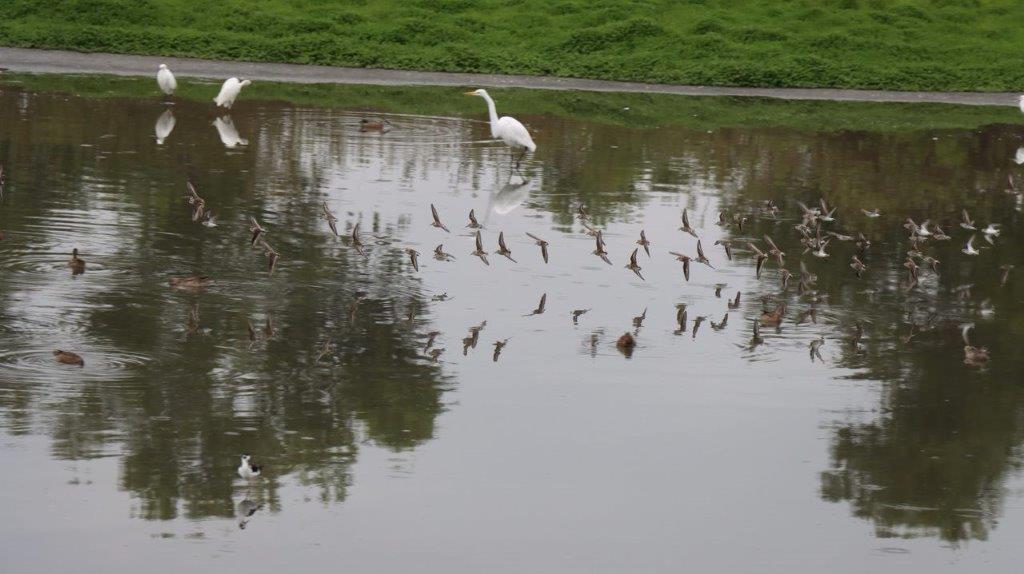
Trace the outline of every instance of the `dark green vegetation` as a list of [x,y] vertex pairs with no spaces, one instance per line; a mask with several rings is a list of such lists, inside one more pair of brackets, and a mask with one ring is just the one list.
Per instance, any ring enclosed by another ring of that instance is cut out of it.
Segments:
[[[539,90],[496,90],[490,90],[497,100],[500,113],[514,114],[525,119],[542,116],[583,120],[602,124],[639,127],[678,126],[699,129],[750,126],[785,127],[818,131],[855,130],[885,131],[970,128],[993,124],[1018,124],[1021,119],[1019,111],[1011,107],[967,106],[936,104],[864,103],[713,97],[688,97],[658,94],[567,92]],[[306,106],[431,115],[487,117],[480,100],[460,96],[461,90],[447,87],[395,87],[326,84],[297,84],[257,82],[243,92],[242,100],[283,101]],[[160,97],[154,79],[110,76],[75,76],[6,74],[0,78],[0,85],[37,92],[58,91],[88,98],[107,98]],[[209,102],[219,89],[212,83],[181,79],[176,97],[199,102]]]
[[707,85],[873,88],[904,90],[1024,90],[1024,3],[1011,0],[589,0],[382,0],[378,1],[232,0],[201,4],[187,0],[8,0],[0,4],[0,43],[14,46],[400,69],[526,74]]

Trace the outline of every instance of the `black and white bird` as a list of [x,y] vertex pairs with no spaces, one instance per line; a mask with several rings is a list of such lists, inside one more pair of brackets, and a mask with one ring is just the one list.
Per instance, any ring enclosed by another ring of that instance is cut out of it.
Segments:
[[262,472],[262,467],[252,463],[250,454],[241,454],[241,461],[237,471],[240,477],[244,479],[252,479],[260,476]]

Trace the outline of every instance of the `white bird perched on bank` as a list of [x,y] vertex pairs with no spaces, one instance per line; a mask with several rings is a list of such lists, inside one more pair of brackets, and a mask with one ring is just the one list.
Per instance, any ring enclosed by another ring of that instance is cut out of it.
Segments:
[[236,76],[228,79],[224,82],[218,95],[214,100],[215,104],[220,107],[230,109],[242,88],[251,84],[251,80],[239,80]]
[[516,167],[527,151],[532,152],[536,150],[536,145],[533,141],[528,131],[522,123],[509,116],[498,117],[494,101],[485,89],[478,89],[464,94],[466,95],[482,97],[487,102],[490,120],[491,137],[500,139],[513,150],[520,148],[524,150],[516,161]]
[[173,95],[177,87],[177,83],[175,77],[166,64],[160,64],[157,75],[157,82],[160,89],[167,95]]

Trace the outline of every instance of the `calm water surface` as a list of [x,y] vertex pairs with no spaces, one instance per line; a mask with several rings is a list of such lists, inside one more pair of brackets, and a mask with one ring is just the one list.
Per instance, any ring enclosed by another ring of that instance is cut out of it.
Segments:
[[[393,113],[391,133],[359,133],[360,112],[243,99],[222,119],[205,103],[35,93],[13,83],[0,87],[0,156],[6,179],[0,210],[0,450],[3,572],[122,571],[168,565],[167,570],[313,570],[468,572],[874,572],[1015,571],[1024,555],[1024,482],[1020,472],[1024,422],[1024,256],[1019,196],[1004,192],[1009,174],[1024,179],[1013,157],[1024,136],[1022,126],[994,125],[968,130],[818,132],[792,128],[640,129],[558,117],[526,116],[540,149],[514,174],[505,148],[490,141],[480,100],[465,98],[475,118],[452,118]],[[756,279],[746,241],[770,232],[799,273],[798,200],[811,204],[823,196],[840,208],[830,230],[865,234],[872,242],[861,281],[848,268],[852,244],[835,241],[829,259],[801,258],[818,278],[815,292],[782,291],[777,265]],[[911,292],[903,292],[906,216],[940,222],[954,240],[925,248],[942,263]],[[977,258],[959,253],[969,233],[956,226],[963,207],[982,223],[1001,223],[1003,235]],[[715,268],[694,264],[689,283],[668,250],[695,251],[696,241],[677,229],[685,207]],[[517,263],[493,254],[488,267],[475,257],[466,215],[475,208],[489,252],[503,230]],[[751,346],[751,321],[762,312],[762,296],[789,302],[781,329],[763,328],[764,345]],[[612,266],[600,261],[574,213],[582,201],[605,234]],[[187,176],[217,215],[215,228],[193,222],[184,198]],[[974,322],[973,340],[994,356],[983,370],[964,365],[960,324]],[[258,217],[281,258],[271,276],[264,253],[249,244],[248,217]],[[333,236],[320,212],[326,200],[343,235],[360,222],[368,254]],[[640,256],[645,282],[624,268],[641,228],[652,242],[652,257]],[[170,276],[208,274],[216,283],[202,292],[172,290]],[[265,465],[264,477],[249,484],[235,474],[242,451]],[[59,365],[50,354],[55,347],[82,353],[85,368]],[[744,230],[715,225],[720,209],[750,218]],[[630,358],[615,349],[615,339],[628,329],[639,343]],[[65,263],[76,246],[88,264],[85,274],[73,277]],[[545,266],[526,231],[549,240],[552,260]],[[738,240],[734,262],[727,261],[717,239]],[[453,232],[429,226],[432,202]],[[430,253],[439,242],[458,259],[440,263]],[[443,354],[431,361],[426,341],[433,330]],[[423,253],[416,273],[402,250],[408,246]],[[808,344],[822,336],[822,361],[811,360]],[[685,333],[675,322],[679,303],[689,306]],[[776,217],[758,210],[767,198],[782,206]],[[1017,264],[1005,287],[996,268]],[[883,217],[868,221],[859,208],[881,208]],[[741,290],[741,307],[730,312],[725,300]],[[545,293],[546,311],[529,317]],[[857,321],[864,339],[850,340]],[[497,357],[493,342],[509,340]]]

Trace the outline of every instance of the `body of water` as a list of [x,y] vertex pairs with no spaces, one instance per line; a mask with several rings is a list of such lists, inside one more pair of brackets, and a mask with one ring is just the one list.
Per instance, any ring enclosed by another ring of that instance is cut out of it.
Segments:
[[[614,122],[567,114],[515,114],[531,128],[539,149],[514,170],[506,147],[491,140],[482,101],[450,91],[467,113],[454,118],[391,105],[385,112],[243,97],[227,115],[204,100],[81,96],[10,81],[0,86],[0,233],[0,440],[3,571],[126,571],[162,565],[199,572],[217,569],[469,572],[878,572],[1013,571],[1019,567],[1024,516],[1021,446],[1024,435],[1024,267],[1021,198],[1024,126],[998,122],[963,128],[848,127],[632,125],[629,113],[643,114],[643,96]],[[821,226],[829,257],[815,257],[800,241],[801,207],[822,199],[839,210]],[[938,224],[951,239],[911,244],[904,222]],[[684,209],[711,265],[691,261],[689,280],[670,250],[696,257],[697,238],[680,230]],[[767,233],[787,255],[756,275],[754,245],[765,250]],[[235,472],[243,452],[265,467],[261,478],[246,481]],[[271,273],[266,248],[251,242],[250,217],[267,229],[262,238],[279,256]],[[982,227],[1001,226],[993,242],[960,226],[963,209]],[[992,353],[985,364],[965,364],[964,332],[972,343]],[[172,277],[208,275],[213,282],[202,289],[173,288]],[[642,229],[651,244],[637,253],[643,279],[625,267]],[[476,214],[489,265],[477,258],[469,211]],[[211,216],[195,217],[185,182],[191,181]],[[602,230],[610,264],[598,257],[586,226]],[[388,119],[391,131],[360,131],[361,118]],[[54,348],[79,353],[85,366],[59,364]],[[916,284],[904,264],[911,250],[921,252]],[[784,303],[781,325],[752,325]],[[416,96],[417,88],[380,88],[381,97]],[[77,247],[86,272],[74,275],[67,262]],[[626,331],[637,341],[631,353],[615,346]],[[549,242],[548,264],[527,232]],[[860,279],[849,268],[854,254],[868,266]],[[430,225],[432,203],[451,233]],[[502,232],[512,258],[493,253]],[[338,220],[336,237],[324,215],[324,204]],[[972,234],[980,255],[960,252]],[[870,247],[844,240],[862,232]],[[452,261],[432,256],[439,243]],[[363,248],[349,238],[357,224]],[[414,270],[406,248],[420,253]]]

